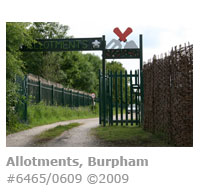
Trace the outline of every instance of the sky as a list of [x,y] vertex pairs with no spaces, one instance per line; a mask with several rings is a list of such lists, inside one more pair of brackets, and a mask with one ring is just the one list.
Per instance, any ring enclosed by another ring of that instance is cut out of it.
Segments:
[[[70,27],[69,34],[76,38],[99,37],[105,34],[107,43],[112,39],[119,39],[113,32],[113,28],[118,27],[123,32],[130,26],[134,31],[127,37],[128,41],[134,40],[137,45],[139,45],[139,34],[143,34],[143,60],[146,62],[153,57],[154,54],[158,55],[170,51],[172,47],[189,42],[193,43],[194,34],[193,30],[196,24],[192,10],[198,10],[199,8],[197,0],[185,1],[187,0],[149,0],[142,0],[138,1],[134,0],[83,0],[85,1],[77,0],[69,1],[57,0],[56,2],[51,0],[47,1],[46,0],[42,1],[41,0],[29,1],[22,0],[16,1],[12,1],[12,6],[8,6],[11,4],[11,0],[7,0],[1,7],[1,17],[4,21],[29,22],[59,22]],[[139,60],[130,59],[122,60],[116,59],[121,62],[128,71],[130,70],[139,69]],[[101,52],[91,52],[97,55],[101,56]],[[9,9],[9,14],[5,11]]]
[[[61,19],[62,24],[67,24],[70,28],[69,34],[75,37],[100,37],[105,34],[106,38],[106,43],[113,39],[119,39],[113,32],[113,28],[118,27],[123,33],[130,26],[134,31],[127,37],[128,41],[134,40],[137,45],[139,45],[139,34],[143,34],[143,61],[146,62],[153,57],[154,54],[158,55],[170,51],[172,47],[185,44],[189,42],[193,45],[193,27],[192,18],[187,14],[192,6],[192,0],[191,2],[183,0],[183,1],[172,0],[166,1],[155,1],[157,0],[147,1],[142,0],[140,1],[129,0],[119,1],[92,1],[86,0],[81,3],[76,13],[83,13],[76,17],[67,18]],[[135,59],[128,59],[124,60],[116,59],[116,61],[120,61],[127,70],[132,70],[139,69],[139,60]],[[91,52],[100,56],[101,56],[101,52]],[[85,6],[86,1],[88,3],[89,7]]]
[[[90,37],[88,36],[96,37],[100,37],[105,34],[106,38],[106,45],[113,39],[118,39],[117,35],[113,31],[114,28],[117,27],[123,32],[130,26],[133,30],[133,31],[127,38],[128,41],[134,40],[139,47],[139,34],[143,34],[143,61],[146,62],[152,58],[154,54],[159,55],[166,52],[168,53],[172,47],[176,46],[183,45],[188,42],[193,43],[192,36],[191,38],[192,29],[181,25],[182,26],[171,25],[173,26],[163,26],[147,24],[136,24],[130,20],[127,25],[118,25],[114,23],[109,23],[107,28],[104,28],[106,24],[100,23],[94,28],[93,22],[91,23],[84,23],[81,25],[77,26],[76,23],[69,24],[70,28],[69,34],[73,35],[75,37],[80,37],[81,34],[83,34],[82,37]],[[128,59],[124,60],[116,59],[116,61],[120,61],[127,70],[133,70],[139,68],[139,60],[135,59]],[[91,52],[97,55],[101,56],[101,52]],[[90,33],[88,35],[86,30],[90,29]],[[111,61],[110,59],[106,61]]]

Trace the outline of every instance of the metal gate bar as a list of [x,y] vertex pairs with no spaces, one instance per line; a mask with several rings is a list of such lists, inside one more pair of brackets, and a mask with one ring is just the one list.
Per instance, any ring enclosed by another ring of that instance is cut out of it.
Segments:
[[111,99],[110,97],[111,111],[110,109],[111,113],[111,120],[110,124],[113,125],[113,95],[112,97],[113,93],[113,75],[111,70],[110,72],[110,80],[111,78],[110,83],[110,91]]
[[[111,70],[105,77],[106,101],[106,105],[105,110],[106,112],[105,117],[106,115],[105,123],[109,122],[109,125],[114,125],[114,124],[118,125],[120,123],[122,127],[125,123],[127,125],[129,124],[134,125],[134,123],[139,126],[140,122],[140,94],[139,89],[140,91],[139,76],[139,70],[138,70],[133,74],[131,70],[129,75],[126,70],[124,74],[121,70],[119,74],[116,71],[114,75]],[[100,108],[100,124],[104,123],[103,105],[101,100],[99,104]],[[99,94],[100,100],[103,96],[102,94],[103,92],[102,85],[99,86]],[[99,80],[100,84],[103,82],[103,73],[102,75],[100,71],[99,74]],[[128,105],[129,103],[130,111],[128,111],[128,110]],[[133,113],[134,115],[135,113],[135,119],[134,117]],[[124,112],[125,110],[125,114],[124,116]],[[115,116],[114,118],[114,114],[115,112]],[[130,88],[129,90],[127,89]]]
[[122,70],[120,73],[120,92],[121,106],[121,126],[123,126],[123,93],[122,80]]
[[118,84],[117,75],[117,71],[115,74],[115,94],[116,106],[115,104],[116,108],[116,125],[118,125]]
[[128,97],[128,94],[127,96],[128,90],[127,77],[127,71],[125,71],[125,101],[126,115],[126,125],[128,125],[128,101],[127,103],[128,99],[127,101]]
[[130,71],[130,100],[131,114],[131,125],[133,125],[133,121],[132,123],[133,119],[133,95],[132,82],[132,71]]

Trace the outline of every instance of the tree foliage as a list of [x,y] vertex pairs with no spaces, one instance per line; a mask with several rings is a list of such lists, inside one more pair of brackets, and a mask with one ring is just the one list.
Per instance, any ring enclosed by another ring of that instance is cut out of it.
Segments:
[[[113,61],[111,62],[107,62],[106,66],[107,70],[107,72],[110,72],[110,70],[113,74],[114,76],[117,72],[117,75],[120,75],[121,71],[123,76],[124,75],[126,70],[120,62]],[[117,81],[118,99],[117,97],[119,104],[121,100],[121,96],[119,92],[121,91],[120,78],[121,77],[116,77],[118,78]],[[116,93],[115,91],[116,87],[115,78],[113,81],[113,98],[114,103],[116,100],[115,93]],[[127,79],[127,93],[129,98],[130,94],[130,86],[128,85],[130,81],[128,77]],[[124,93],[125,91],[125,77],[122,77],[122,87]],[[123,103],[127,102],[125,101],[125,96],[123,96]],[[130,102],[130,100],[126,100],[129,102]]]
[[[61,69],[62,52],[26,52],[24,53],[23,54],[23,60],[25,64],[25,68],[24,72],[28,73],[32,73],[36,75],[38,75],[47,79],[52,80],[56,82],[62,78],[64,74],[60,71]],[[68,26],[59,24],[60,23],[50,22],[45,23],[43,22],[33,22],[29,27],[29,31],[33,39],[53,39],[64,38],[68,38],[67,33],[67,32],[69,28]]]
[[[20,49],[22,45],[29,46],[38,39],[46,39],[71,38],[68,34],[69,26],[53,22],[46,22],[22,23],[10,22],[12,23],[7,23],[6,28],[7,43],[6,50],[7,66],[6,64],[7,90],[7,125],[10,126],[15,123],[16,115],[15,108],[20,99],[18,95],[18,88],[16,82],[16,76],[22,76],[29,73],[43,77],[54,82],[60,83],[66,87],[72,88],[86,92],[98,94],[98,80],[99,69],[102,67],[102,60],[98,56],[91,54],[85,54],[76,51],[72,52],[21,52]],[[113,61],[113,62],[107,64],[108,70],[117,71],[125,71],[121,63]]]
[[18,102],[19,102],[19,97],[18,90],[15,80],[16,82],[16,76],[23,76],[23,73],[24,63],[21,58],[22,54],[19,49],[23,45],[30,45],[33,41],[27,29],[29,23],[7,23],[6,26],[6,105],[7,119],[6,117],[7,126],[12,127],[15,125],[17,119],[16,118],[16,113],[15,108]]
[[113,73],[118,72],[119,74],[120,71],[125,72],[125,68],[123,67],[122,63],[114,61],[110,62],[107,62],[106,67],[107,71],[112,71]]

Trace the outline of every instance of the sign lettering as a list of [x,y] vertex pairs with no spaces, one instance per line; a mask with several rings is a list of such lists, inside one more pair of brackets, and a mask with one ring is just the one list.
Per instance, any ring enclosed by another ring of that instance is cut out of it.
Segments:
[[93,50],[102,50],[103,48],[102,38],[79,38],[77,39],[43,39],[37,40],[37,43],[32,44],[32,46],[31,48],[25,47],[22,48],[22,51],[74,51]]
[[132,58],[140,58],[140,49],[106,49],[105,52],[105,58],[108,59],[117,59]]

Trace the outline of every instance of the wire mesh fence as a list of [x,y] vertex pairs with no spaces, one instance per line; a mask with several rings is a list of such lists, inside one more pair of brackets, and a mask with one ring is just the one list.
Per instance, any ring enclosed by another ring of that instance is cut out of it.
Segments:
[[143,71],[144,83],[144,129],[152,132],[159,133],[163,133],[166,137],[168,141],[173,142],[177,146],[193,146],[193,45],[183,46],[185,47],[173,48],[169,55],[162,56],[159,58],[154,57],[153,60],[144,65]]

